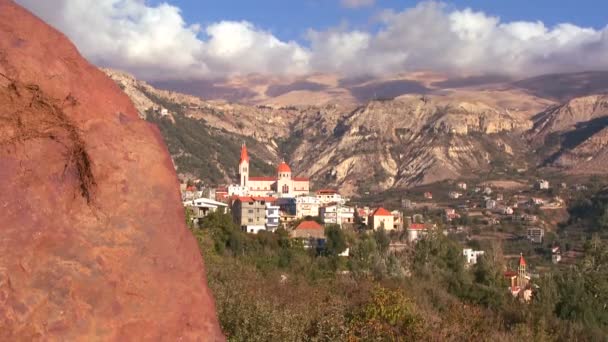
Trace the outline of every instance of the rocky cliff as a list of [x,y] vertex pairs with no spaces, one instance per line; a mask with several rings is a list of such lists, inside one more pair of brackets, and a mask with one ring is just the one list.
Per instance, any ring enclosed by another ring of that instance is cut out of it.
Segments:
[[0,251],[0,340],[222,340],[212,298],[207,288],[203,263],[196,242],[185,226],[177,181],[170,157],[156,128],[140,119],[132,103],[108,77],[84,60],[65,37],[9,0],[0,0],[0,201],[2,205]]

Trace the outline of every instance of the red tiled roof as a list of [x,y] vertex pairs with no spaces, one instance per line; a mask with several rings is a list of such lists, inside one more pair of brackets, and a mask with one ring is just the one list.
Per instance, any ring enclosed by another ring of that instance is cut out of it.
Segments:
[[424,224],[418,223],[411,223],[408,227],[408,229],[415,230],[425,230],[426,228]]
[[291,172],[291,170],[288,164],[283,161],[283,162],[280,163],[278,167],[277,172]]
[[246,146],[244,143],[242,146],[241,153],[240,162],[239,164],[243,163],[245,161],[249,162],[249,159]]
[[522,266],[526,266],[526,262],[523,256],[523,254],[520,255],[519,265]]
[[269,197],[253,196],[241,196],[237,198],[242,202],[260,201],[271,202],[276,202],[277,199],[273,197]]
[[313,230],[324,229],[320,224],[315,221],[302,221],[295,229]]
[[190,191],[196,191],[196,187],[194,186],[190,186],[185,190]]
[[278,179],[275,177],[271,177],[264,176],[260,177],[249,177],[249,180],[252,181],[275,181]]
[[307,177],[292,177],[292,180],[295,181],[301,181],[306,182],[304,181],[309,181],[309,178]]
[[390,212],[385,209],[381,207],[377,209],[372,213],[372,216],[393,216]]

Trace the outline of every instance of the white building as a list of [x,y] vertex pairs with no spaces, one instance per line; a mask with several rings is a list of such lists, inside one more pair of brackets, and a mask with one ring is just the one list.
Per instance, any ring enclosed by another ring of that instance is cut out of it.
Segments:
[[195,223],[200,219],[206,217],[210,213],[215,212],[219,210],[224,210],[228,207],[226,203],[216,201],[211,199],[205,198],[199,198],[197,199],[183,202],[184,206],[192,210],[194,218],[192,218]]
[[536,181],[536,188],[539,190],[548,190],[549,188],[549,183],[547,180],[541,179]]
[[320,190],[316,192],[316,196],[319,201],[320,204],[328,204],[332,203],[345,204],[346,201],[342,197],[336,190],[324,189],[325,190]]
[[313,217],[319,216],[320,200],[315,196],[297,196],[296,199],[296,218],[303,218],[308,216]]
[[338,224],[341,228],[343,224],[350,224],[354,223],[354,208],[335,203],[320,207],[319,212],[321,218],[324,224]]
[[280,207],[270,202],[266,202],[266,229],[269,231],[274,231],[279,227],[280,221]]
[[463,182],[459,182],[458,184],[457,182],[457,187],[462,190],[467,190],[467,183]]
[[463,254],[465,258],[466,263],[469,265],[473,265],[477,263],[478,256],[483,255],[484,255],[484,251],[476,251],[472,249],[463,249]]
[[420,223],[410,223],[407,229],[408,241],[411,243],[415,242],[421,238],[427,235],[428,231],[428,230],[424,224]]
[[498,203],[494,200],[490,199],[486,201],[485,204],[486,209],[490,209],[491,210],[496,208],[497,204]]
[[483,193],[487,195],[491,195],[493,191],[492,190],[490,187],[486,187],[483,189]]
[[247,187],[236,184],[233,184],[228,186],[228,195],[231,196],[240,196],[238,197],[248,196],[249,192],[249,190]]
[[461,197],[462,195],[463,194],[455,191],[452,191],[448,193],[449,197],[449,198],[453,199],[457,199]]

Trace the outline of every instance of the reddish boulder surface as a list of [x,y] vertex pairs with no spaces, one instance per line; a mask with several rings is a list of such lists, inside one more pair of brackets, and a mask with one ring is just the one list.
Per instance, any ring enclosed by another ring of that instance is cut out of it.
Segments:
[[169,155],[157,130],[139,118],[132,103],[111,80],[81,57],[76,49],[64,36],[9,0],[0,1],[0,341],[31,340],[194,340],[207,341],[222,340],[213,300],[207,287],[203,263],[196,241],[186,228],[175,172]]

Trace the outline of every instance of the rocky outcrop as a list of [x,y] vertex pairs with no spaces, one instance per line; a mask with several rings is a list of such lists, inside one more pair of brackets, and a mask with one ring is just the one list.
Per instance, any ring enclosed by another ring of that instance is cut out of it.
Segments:
[[9,0],[0,0],[0,181],[2,213],[0,223],[0,340],[222,340],[212,298],[207,288],[203,263],[195,240],[186,228],[175,173],[168,153],[157,130],[140,118],[132,103],[109,78],[84,60],[66,38]]

